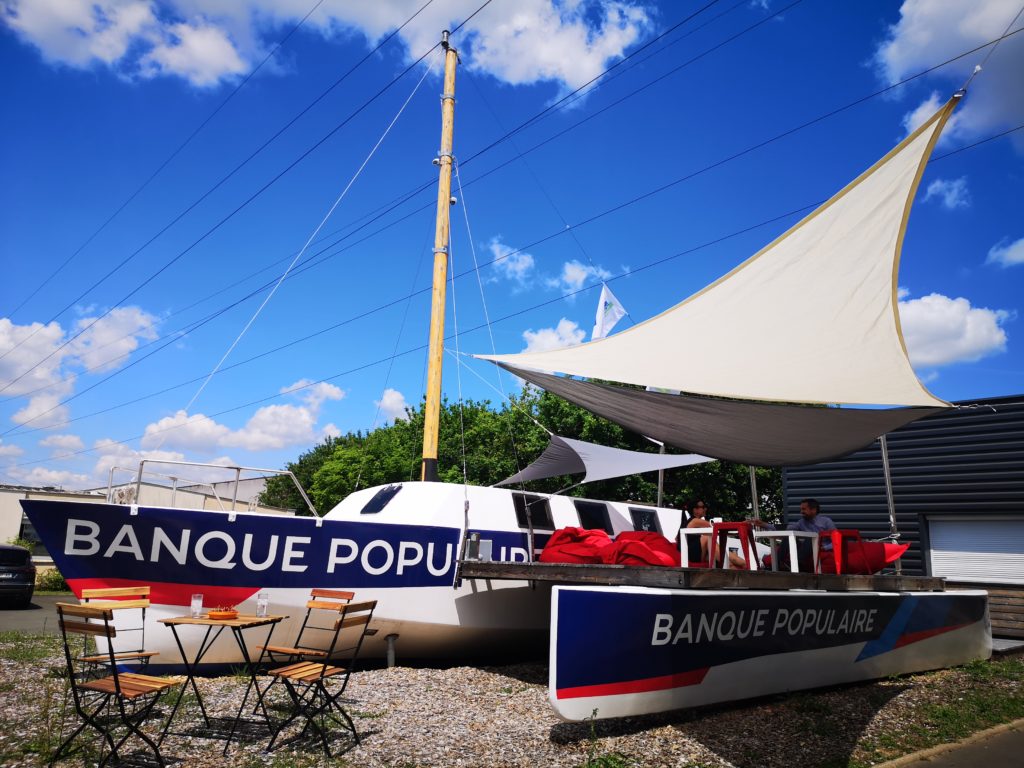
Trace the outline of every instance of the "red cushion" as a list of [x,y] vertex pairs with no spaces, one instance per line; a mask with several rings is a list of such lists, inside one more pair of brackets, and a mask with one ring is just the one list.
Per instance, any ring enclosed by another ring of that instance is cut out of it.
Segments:
[[670,567],[679,567],[681,563],[680,551],[670,540],[655,531],[625,531],[617,535],[614,543],[602,552],[605,564],[652,565]]
[[[899,559],[909,549],[909,544],[896,544],[881,542],[851,541],[847,543],[846,558],[843,564],[842,573],[849,574],[873,574]],[[821,569],[823,573],[835,573],[835,556],[833,550],[824,550],[820,551]]]
[[601,551],[612,543],[606,531],[598,529],[584,529],[576,527],[568,527],[554,531],[539,557],[539,562],[558,563],[604,563]]

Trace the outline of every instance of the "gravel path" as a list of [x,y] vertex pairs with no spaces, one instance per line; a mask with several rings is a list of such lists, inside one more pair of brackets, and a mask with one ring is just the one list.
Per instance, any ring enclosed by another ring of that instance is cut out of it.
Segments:
[[[583,766],[589,758],[606,758],[604,766],[734,766],[738,768],[808,766],[870,764],[859,745],[867,738],[876,746],[894,738],[893,754],[899,754],[898,735],[904,724],[913,722],[916,708],[932,703],[952,700],[973,684],[965,671],[952,670],[690,712],[587,723],[567,723],[558,719],[546,701],[546,668],[539,663],[504,667],[432,669],[401,668],[373,670],[354,674],[349,686],[350,709],[364,742],[331,763],[311,748],[263,753],[266,737],[234,746],[228,759],[220,757],[224,742],[178,735],[169,737],[163,752],[181,760],[181,766],[311,766],[316,765],[411,766]],[[57,674],[63,659],[55,655],[27,662],[0,660],[0,766],[43,766],[57,741],[51,736],[59,729],[64,682]],[[227,716],[236,710],[246,683],[237,677],[200,680],[204,698],[214,714]],[[194,732],[201,724],[194,713],[175,721],[174,731]],[[82,765],[82,758],[71,758],[60,765]],[[348,745],[340,735],[334,746],[341,751]]]

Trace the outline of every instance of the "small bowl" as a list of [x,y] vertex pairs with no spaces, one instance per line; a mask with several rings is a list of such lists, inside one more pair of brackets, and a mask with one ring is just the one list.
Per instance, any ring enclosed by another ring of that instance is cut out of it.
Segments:
[[208,613],[209,619],[220,620],[228,620],[238,618],[238,611],[234,609],[211,609]]

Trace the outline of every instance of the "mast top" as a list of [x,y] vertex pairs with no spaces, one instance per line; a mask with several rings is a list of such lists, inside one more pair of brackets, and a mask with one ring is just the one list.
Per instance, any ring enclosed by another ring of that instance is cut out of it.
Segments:
[[443,49],[448,50],[450,46],[449,39],[450,34],[449,30],[443,30],[442,32],[441,45]]

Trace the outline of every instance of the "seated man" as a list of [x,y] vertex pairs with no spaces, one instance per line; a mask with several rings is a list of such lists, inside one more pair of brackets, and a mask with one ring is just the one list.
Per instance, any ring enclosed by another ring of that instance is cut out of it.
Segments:
[[[690,562],[708,562],[708,553],[710,538],[710,534],[706,536],[699,536],[699,546],[695,536],[687,537],[688,555]],[[706,514],[709,507],[703,500],[696,500],[691,504],[692,516],[686,526],[688,528],[704,527],[711,528],[712,524],[706,519]],[[734,551],[729,551],[729,563],[732,568],[746,568],[746,561]],[[716,559],[721,560],[721,551]]]
[[[801,531],[819,534],[828,531],[837,530],[832,519],[820,513],[820,504],[815,498],[804,498],[800,504],[801,519],[787,525],[787,530]],[[813,571],[812,550],[808,542],[804,541],[798,541],[798,550],[801,570]],[[749,521],[756,527],[775,531],[775,526],[770,523],[753,519]],[[827,538],[820,541],[820,548],[825,549],[831,549],[832,545],[831,540]]]

